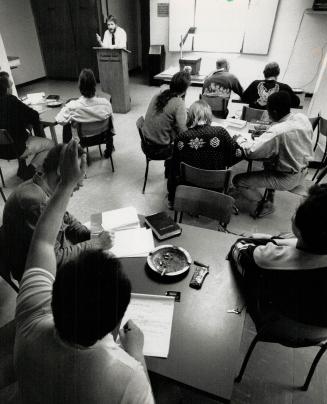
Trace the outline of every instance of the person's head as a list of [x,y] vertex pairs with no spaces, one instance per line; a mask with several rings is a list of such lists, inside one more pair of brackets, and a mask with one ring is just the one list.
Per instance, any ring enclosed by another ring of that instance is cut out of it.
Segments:
[[[42,168],[42,172],[44,177],[46,178],[47,182],[53,192],[61,178],[60,166],[64,155],[64,148],[67,146],[63,144],[60,144],[50,149],[43,163]],[[83,153],[85,153],[82,147],[78,144],[78,152],[79,162]],[[78,190],[79,188],[83,186],[83,178],[78,183],[74,191]]]
[[221,58],[216,61],[216,69],[218,70],[223,69],[228,72],[229,70],[229,63],[226,58]]
[[327,204],[327,184],[315,185],[310,188],[308,197],[305,200],[298,208],[293,218],[292,224],[294,233],[298,239],[298,245],[308,251],[319,254],[327,254],[327,212],[326,208]]
[[277,79],[280,73],[280,70],[279,65],[275,62],[271,62],[266,65],[263,72],[265,79],[272,78]]
[[120,322],[130,301],[131,291],[130,281],[122,271],[120,261],[102,250],[89,250],[82,253],[75,259],[62,266],[58,271],[53,285],[52,300],[52,309],[55,327],[61,339],[70,343],[90,347],[109,333],[113,331]]
[[93,71],[89,69],[84,68],[81,72],[79,76],[78,86],[81,94],[85,97],[87,98],[91,98],[95,96],[96,88],[96,80]]
[[117,18],[112,15],[109,15],[106,21],[107,26],[110,33],[114,33],[116,31],[117,25]]
[[7,94],[11,94],[13,82],[12,82],[8,73],[4,71],[0,72],[0,96],[3,96]]
[[191,77],[189,73],[185,71],[181,71],[174,74],[171,80],[169,89],[164,91],[158,95],[155,107],[157,112],[162,112],[164,107],[165,107],[171,98],[178,97],[184,97],[189,86],[191,82]]
[[194,127],[200,123],[202,124],[206,124],[210,125],[212,121],[212,113],[211,108],[205,101],[201,100],[197,101],[195,101],[190,107],[188,113],[188,122],[187,126],[191,128]]
[[273,122],[277,122],[284,117],[290,113],[291,103],[290,95],[286,92],[285,91],[281,91],[272,94],[268,97],[267,102],[267,110],[270,118]]

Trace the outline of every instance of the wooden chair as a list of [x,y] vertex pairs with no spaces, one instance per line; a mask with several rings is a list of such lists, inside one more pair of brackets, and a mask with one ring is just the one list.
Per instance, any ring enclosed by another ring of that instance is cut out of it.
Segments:
[[316,124],[318,128],[316,143],[315,142],[314,151],[317,146],[320,136],[321,135],[325,136],[326,138],[325,149],[323,155],[323,156],[313,177],[312,180],[314,180],[322,168],[326,167],[327,163],[327,119],[325,119],[318,115],[319,117],[318,123]]
[[248,122],[266,121],[267,123],[269,120],[266,110],[262,110],[249,107],[250,106],[243,106],[241,117],[240,119],[244,120]]
[[182,223],[183,212],[186,212],[192,215],[201,215],[218,221],[221,226],[226,230],[228,224],[229,224],[235,201],[232,197],[215,191],[184,185],[179,185],[176,190],[174,205],[175,214],[174,219],[176,222],[178,218],[178,212],[180,212],[179,219],[179,223]]
[[269,318],[258,331],[249,348],[243,361],[239,375],[236,377],[235,382],[239,383],[241,381],[250,357],[258,341],[276,343],[289,347],[297,348],[313,346],[320,346],[320,349],[314,359],[311,366],[305,382],[301,389],[305,392],[308,388],[317,365],[327,348],[327,328],[314,326],[302,323],[283,316],[277,313]]
[[181,180],[182,184],[186,184],[194,186],[201,188],[212,190],[220,192],[227,194],[229,189],[231,176],[231,170],[209,170],[197,168],[187,164],[182,161],[180,165],[180,170]]
[[227,110],[228,103],[228,99],[222,97],[216,96],[210,96],[202,94],[200,94],[200,99],[201,99],[207,103],[211,108],[212,112],[213,115],[219,118],[225,119],[227,117],[228,113],[228,108]]
[[94,146],[98,145],[101,158],[103,157],[101,146],[101,144],[106,144],[108,152],[110,153],[109,157],[111,162],[112,172],[114,172],[114,166],[112,157],[113,145],[113,140],[114,132],[112,119],[111,115],[108,119],[101,121],[84,123],[76,122],[71,125],[72,133],[74,137],[75,128],[77,130],[77,134],[80,140],[80,144],[82,147],[87,149],[87,155],[89,156],[88,152],[88,148]]
[[[16,159],[19,160],[19,156],[17,151],[16,150],[15,144],[12,138],[9,133],[6,129],[0,129],[0,159],[6,160],[8,161]],[[5,184],[2,170],[0,165],[0,175],[3,187],[5,187]],[[3,195],[2,189],[0,192],[4,200],[5,200],[4,193]]]
[[148,176],[149,164],[151,160],[161,161],[165,161],[170,159],[172,154],[172,145],[163,147],[159,145],[157,146],[149,143],[143,134],[142,128],[144,123],[144,116],[140,116],[136,122],[136,126],[138,130],[141,142],[141,148],[145,156],[146,160],[146,166],[143,186],[142,191],[144,195]]

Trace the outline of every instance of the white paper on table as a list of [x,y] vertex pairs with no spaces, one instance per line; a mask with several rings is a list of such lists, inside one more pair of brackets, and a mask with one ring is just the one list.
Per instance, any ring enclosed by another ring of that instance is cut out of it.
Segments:
[[115,236],[114,245],[110,250],[115,256],[119,258],[126,257],[146,257],[154,248],[154,244],[153,235],[151,229],[139,228],[135,228],[133,229],[123,230],[115,232]]
[[44,92],[41,92],[37,93],[33,93],[27,94],[27,99],[29,100],[31,104],[36,104],[44,102],[45,93]]
[[113,230],[117,230],[125,228],[133,228],[140,227],[139,220],[136,209],[133,207],[128,207],[124,208],[107,211],[102,213],[102,227],[108,231]]
[[121,323],[121,329],[125,325],[128,320],[132,320],[142,331],[144,335],[144,345],[143,352],[145,356],[150,356],[166,358],[168,357],[171,335],[174,306],[174,297],[168,296],[141,294],[136,294],[132,293],[131,300]]

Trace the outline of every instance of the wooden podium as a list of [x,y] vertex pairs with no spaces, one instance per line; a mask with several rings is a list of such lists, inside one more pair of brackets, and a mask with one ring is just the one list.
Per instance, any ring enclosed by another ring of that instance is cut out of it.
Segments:
[[111,94],[113,111],[120,113],[127,113],[130,109],[129,79],[128,72],[128,54],[132,52],[125,49],[112,49],[100,47],[94,47],[97,54],[98,67],[101,86],[102,91]]

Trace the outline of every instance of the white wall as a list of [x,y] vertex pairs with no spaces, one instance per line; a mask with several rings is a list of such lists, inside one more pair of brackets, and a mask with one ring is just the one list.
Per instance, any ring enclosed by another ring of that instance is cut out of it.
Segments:
[[326,54],[319,73],[319,75],[311,102],[308,111],[308,116],[316,116],[320,112],[323,118],[327,119],[327,56]]
[[0,27],[1,33],[8,56],[18,56],[21,62],[20,66],[12,71],[14,79],[16,85],[46,76],[37,35],[34,19],[31,8],[30,0],[0,0]]
[[[280,80],[283,76],[290,57],[296,36],[304,10],[312,7],[313,0],[280,0],[270,47],[269,54],[265,56],[257,55],[205,53],[203,52],[193,53],[192,56],[202,57],[201,71],[212,71],[215,67],[215,62],[218,57],[225,56],[231,61],[231,72],[237,75],[244,88],[252,81],[262,76],[264,65],[270,61],[275,61],[279,63],[281,70]],[[157,17],[157,3],[164,2],[169,2],[169,0],[150,0],[150,38],[151,44],[164,44],[166,49],[166,68],[177,65],[179,56],[178,52],[168,52],[168,36],[169,18]],[[287,75],[287,84],[299,87],[301,83],[293,83],[291,75]],[[311,70],[307,76],[303,75],[304,84],[312,79]],[[307,91],[313,90],[316,81],[313,81]],[[303,61],[307,62],[308,56],[303,54]],[[294,66],[290,65],[288,69],[293,70]],[[182,55],[187,58],[187,52]],[[302,68],[300,64],[295,68]]]

